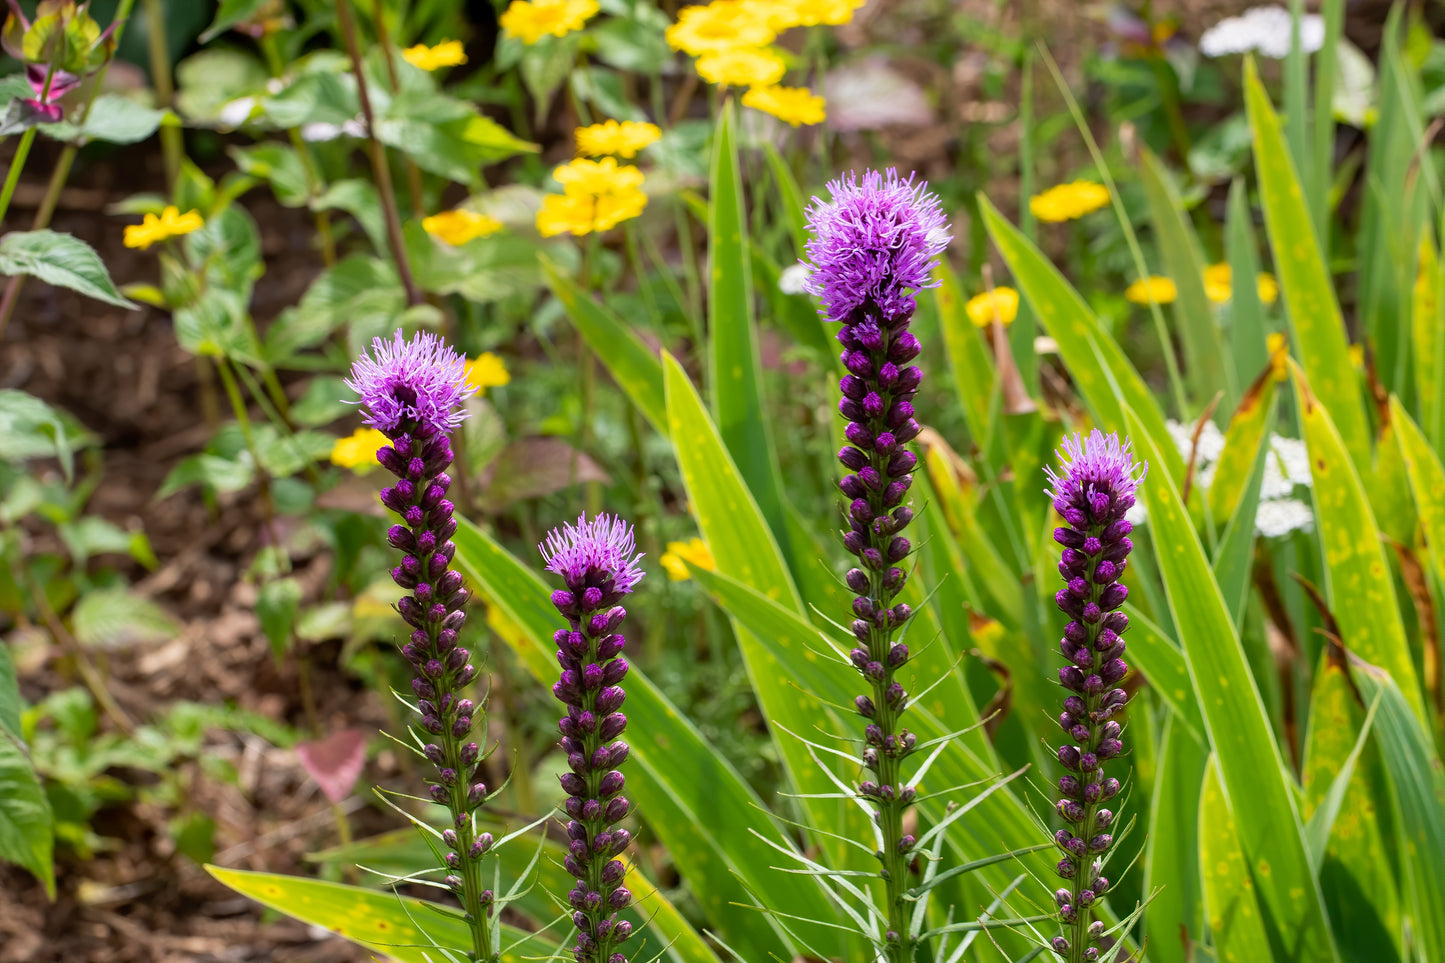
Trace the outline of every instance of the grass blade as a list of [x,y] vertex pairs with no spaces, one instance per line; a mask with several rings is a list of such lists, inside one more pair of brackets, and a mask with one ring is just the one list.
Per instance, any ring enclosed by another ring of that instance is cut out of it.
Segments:
[[1144,893],[1155,893],[1144,916],[1146,943],[1150,948],[1150,959],[1159,963],[1187,963],[1187,944],[1199,942],[1203,937],[1202,900],[1199,859],[1199,807],[1208,749],[1179,725],[1171,712],[1166,718],[1150,803],[1148,840],[1146,844]]
[[1212,932],[1215,955],[1219,963],[1258,963],[1273,956],[1259,906],[1252,876],[1241,848],[1235,817],[1220,778],[1216,757],[1211,755],[1206,768],[1199,808],[1200,865],[1209,926]]

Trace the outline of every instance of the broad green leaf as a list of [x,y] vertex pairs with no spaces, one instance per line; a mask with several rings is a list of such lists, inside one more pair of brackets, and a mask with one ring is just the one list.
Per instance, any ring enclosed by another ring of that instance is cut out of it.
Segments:
[[228,30],[264,12],[271,4],[271,0],[220,0],[219,6],[212,22],[199,39],[202,44],[208,43],[213,39]]
[[1167,632],[1134,606],[1126,603],[1125,610],[1130,620],[1127,642],[1130,662],[1133,668],[1144,675],[1150,686],[1171,709],[1176,727],[1185,731],[1202,744],[1207,742],[1206,730],[1183,652]]
[[55,286],[64,287],[109,304],[128,309],[137,307],[118,292],[98,254],[85,242],[71,235],[44,229],[26,232],[10,232],[0,238],[0,275],[30,275]]
[[1144,892],[1154,894],[1145,911],[1145,933],[1151,960],[1161,963],[1186,963],[1186,945],[1198,943],[1203,937],[1202,894],[1200,890],[1199,808],[1208,749],[1176,722],[1172,713],[1167,715],[1151,795],[1145,858]]
[[779,469],[762,394],[745,205],[735,137],[736,113],[730,102],[724,109],[715,134],[708,211],[709,264],[708,271],[709,365],[712,408],[719,434],[773,534],[787,551]]
[[219,46],[205,49],[179,62],[175,69],[177,93],[176,106],[182,116],[192,121],[215,123],[226,105],[239,97],[263,94],[271,76],[258,57],[235,48]]
[[262,98],[259,104],[266,118],[278,127],[285,129],[297,128],[313,123],[341,126],[357,117],[360,107],[355,81],[351,74],[326,71],[313,71],[296,77],[276,94]]
[[168,111],[151,108],[125,95],[106,93],[97,97],[91,106],[83,124],[77,125],[66,122],[41,125],[40,130],[59,141],[85,143],[91,141],[100,141],[115,144],[133,144],[148,139],[168,118],[174,125],[176,117]]
[[264,180],[270,184],[278,201],[285,207],[304,207],[310,199],[310,191],[302,160],[292,147],[278,143],[267,142],[248,147],[232,146],[229,153],[241,171],[253,177]]
[[1414,287],[1412,352],[1415,368],[1416,389],[1419,400],[1419,423],[1421,429],[1437,450],[1445,449],[1445,266],[1435,246],[1432,232],[1426,229],[1421,238],[1417,279]]
[[551,260],[544,255],[539,259],[547,283],[586,342],[611,373],[613,378],[652,425],[665,435],[668,430],[662,365],[657,355],[637,337],[626,323],[587,294]]
[[292,576],[267,581],[259,590],[255,606],[255,610],[263,633],[270,644],[274,656],[279,660],[290,647],[292,635],[299,611],[302,594],[300,583]]
[[1301,183],[1283,138],[1280,122],[1259,79],[1253,60],[1246,62],[1246,99],[1254,138],[1255,161],[1266,225],[1293,336],[1293,343],[1314,391],[1335,418],[1341,437],[1356,466],[1363,472],[1371,466],[1370,443],[1364,403],[1349,355],[1345,328],[1328,267],[1319,249]]
[[1183,480],[1185,465],[1168,434],[1162,410],[1151,391],[1111,336],[1104,330],[1080,295],[1029,240],[1002,216],[985,197],[978,198],[986,228],[1046,331],[1053,337],[1078,390],[1103,429],[1125,432],[1124,405],[1132,408],[1150,434],[1161,453],[1154,463],[1176,480]]
[[38,398],[16,389],[0,389],[0,458],[13,464],[33,458],[58,457],[68,479],[72,471],[74,447],[90,440],[94,437],[79,427],[71,417]]
[[[1260,904],[1278,932],[1286,934],[1291,952],[1303,960],[1339,960],[1305,842],[1294,791],[1229,612],[1172,478],[1165,472],[1152,472],[1141,486],[1148,509],[1148,531],[1203,717],[1210,744],[1219,762],[1221,781],[1238,825],[1241,847],[1257,882]],[[1143,458],[1153,464],[1162,462],[1159,450],[1130,411],[1131,434]]]
[[967,299],[956,274],[945,260],[937,269],[939,284],[933,291],[956,395],[970,432],[981,447],[992,435],[991,405],[995,376],[993,362],[978,331],[968,318],[965,309]]
[[7,735],[16,740],[21,739],[21,711],[23,706],[18,687],[18,679],[14,663],[11,657],[8,643],[0,642],[0,739]]
[[1378,697],[1380,701],[1374,728],[1376,742],[1393,785],[1399,828],[1398,850],[1403,860],[1406,902],[1419,949],[1419,958],[1426,960],[1445,959],[1445,914],[1439,910],[1445,903],[1445,832],[1445,767],[1427,732],[1393,678],[1374,666],[1366,664],[1349,655],[1351,675],[1363,699],[1372,702]]
[[1220,963],[1256,963],[1274,958],[1262,919],[1253,877],[1241,849],[1236,818],[1219,776],[1216,756],[1211,755],[1205,771],[1204,783],[1198,808],[1199,820],[1200,863],[1208,922],[1212,933],[1215,954]]
[[364,331],[394,330],[397,318],[405,307],[405,296],[394,269],[381,259],[362,254],[354,254],[342,260],[316,278],[295,307],[283,313],[266,331],[266,356],[275,364],[281,364],[302,350],[320,345],[335,331],[347,325],[349,336],[361,343],[351,345],[353,355],[370,346],[370,338],[359,334]]
[[[1256,284],[1234,281],[1228,310],[1232,328],[1229,339],[1237,377],[1241,381],[1255,377],[1269,362],[1263,308]],[[1232,279],[1256,279],[1260,269],[1252,216],[1243,178],[1236,178],[1231,185],[1227,200],[1226,251]]]
[[416,118],[408,115],[406,106],[400,106],[402,97],[392,103],[392,116],[378,120],[375,128],[377,140],[408,155],[423,170],[462,184],[472,184],[477,181],[481,167],[519,154],[537,152],[537,146],[519,139],[494,120],[470,111],[463,116],[439,122]]
[[51,899],[55,898],[55,879],[53,860],[53,818],[50,804],[29,759],[21,748],[18,738],[0,730],[0,859],[21,866],[42,882]]
[[[630,761],[637,768],[628,777],[628,794],[668,851],[683,879],[688,880],[712,928],[749,959],[767,959],[769,953],[785,954],[785,942],[760,914],[743,907],[757,900],[768,906],[792,905],[812,919],[831,922],[833,914],[826,903],[811,891],[799,892],[793,880],[768,868],[777,862],[776,852],[749,830],[781,843],[783,835],[762,815],[764,804],[725,759],[667,699],[641,669],[634,667],[627,677]],[[551,638],[560,624],[546,583],[468,521],[462,520],[456,536],[458,565],[471,584],[523,631],[516,636],[502,636],[539,683],[550,687],[558,673]],[[826,940],[826,929],[804,928],[805,936]]]
[[1391,420],[1405,465],[1421,524],[1437,576],[1445,584],[1445,467],[1419,427],[1410,418],[1396,397],[1390,399]]
[[[457,909],[450,906],[334,882],[206,865],[206,869],[217,881],[265,906],[296,919],[319,926],[402,963],[436,963],[447,958],[436,947],[452,950],[451,959],[463,958],[472,946],[472,932]],[[532,935],[497,922],[502,926],[502,946],[512,948],[501,956],[504,963],[523,963],[556,950],[558,938],[552,933]]]
[[1152,221],[1167,271],[1177,287],[1174,315],[1185,351],[1186,370],[1193,394],[1197,399],[1206,399],[1222,389],[1225,410],[1234,405],[1240,389],[1233,368],[1225,364],[1224,344],[1204,287],[1203,273],[1205,265],[1197,237],[1187,219],[1186,210],[1177,189],[1159,158],[1146,148],[1142,152],[1141,172]]
[[1314,508],[1325,564],[1325,584],[1328,600],[1346,647],[1361,658],[1390,672],[1422,721],[1427,717],[1406,634],[1399,612],[1389,561],[1361,480],[1322,398],[1316,396],[1297,365],[1291,364],[1302,431],[1309,452]]
[[83,595],[71,614],[72,632],[76,640],[89,647],[115,647],[170,640],[180,632],[179,625],[156,603],[125,588],[97,589]]
[[310,200],[310,208],[315,211],[341,210],[353,216],[362,228],[376,253],[388,251],[388,244],[384,216],[379,192],[369,180],[362,178],[348,178],[331,182],[322,193]]
[[[1342,663],[1326,657],[1314,677],[1302,777],[1303,811],[1310,819],[1309,830],[1316,831],[1318,816],[1330,819],[1332,825],[1318,825],[1321,838],[1310,841],[1319,858],[1320,882],[1342,954],[1348,959],[1390,961],[1400,960],[1401,910],[1391,851],[1394,846],[1390,796],[1378,750],[1371,740],[1362,746],[1340,800],[1329,799],[1340,771],[1349,763],[1366,716]],[[1332,802],[1339,804],[1336,813],[1320,812]]]

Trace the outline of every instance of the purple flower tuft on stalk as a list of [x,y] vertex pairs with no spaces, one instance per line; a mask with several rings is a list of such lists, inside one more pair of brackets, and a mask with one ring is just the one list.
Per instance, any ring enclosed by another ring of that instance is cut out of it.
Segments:
[[466,415],[455,408],[469,394],[460,356],[434,336],[420,333],[408,342],[399,330],[392,341],[373,340],[374,358],[363,354],[354,364],[348,385],[359,393],[367,422],[382,431],[392,443],[377,450],[377,461],[397,477],[396,484],[382,489],[381,501],[402,519],[389,530],[388,542],[404,556],[391,573],[395,582],[409,593],[396,604],[399,614],[414,629],[400,651],[417,673],[412,682],[426,742],[422,752],[437,768],[428,795],[451,811],[451,824],[441,835],[448,848],[446,885],[460,898],[474,934],[477,959],[487,959],[493,892],[482,888],[481,860],[494,843],[490,833],[477,833],[473,815],[490,793],[479,777],[483,754],[471,735],[479,707],[461,694],[477,675],[468,651],[457,643],[466,616],[463,608],[469,597],[460,573],[449,568],[456,547],[450,539],[457,529],[453,503],[445,498],[452,479],[444,472],[454,458],[447,433]]
[[849,471],[839,486],[849,501],[844,545],[860,562],[845,578],[854,595],[852,628],[857,642],[849,658],[871,688],[854,703],[867,723],[862,758],[870,774],[857,790],[873,807],[884,844],[878,854],[887,888],[890,961],[912,960],[911,904],[904,900],[915,838],[903,832],[903,815],[916,794],[901,773],[901,763],[915,749],[916,737],[898,724],[909,697],[895,677],[909,659],[908,646],[892,639],[913,613],[906,603],[893,604],[908,578],[902,564],[911,551],[910,542],[899,534],[914,515],[904,503],[918,459],[905,445],[921,431],[914,417],[913,398],[923,376],[912,364],[922,347],[908,328],[915,305],[912,293],[930,285],[929,273],[950,238],[937,198],[911,178],[902,181],[892,169],[885,175],[872,171],[831,182],[831,202],[815,199],[809,211],[811,290],[822,299],[827,318],[843,322],[838,337],[847,374],[841,381],[840,411],[849,422],[839,459]]
[[912,312],[915,306],[913,292],[936,285],[929,275],[951,239],[939,199],[912,176],[902,180],[894,169],[882,173],[869,169],[860,180],[852,172],[829,183],[830,202],[815,197],[808,211],[810,238],[805,247],[811,267],[807,289],[822,299],[827,319],[840,323],[865,305],[885,319]]
[[631,802],[622,794],[626,781],[619,768],[628,756],[628,746],[619,739],[628,721],[619,710],[626,696],[620,685],[630,667],[622,657],[626,639],[617,632],[627,612],[620,604],[642,578],[631,525],[620,518],[602,514],[553,530],[539,547],[548,571],[563,577],[566,587],[553,593],[552,601],[570,627],[556,632],[557,657],[563,671],[552,692],[568,708],[559,725],[570,771],[560,777],[568,798],[565,803],[569,849],[563,864],[577,882],[567,897],[578,933],[573,952],[577,963],[627,963],[619,948],[631,935],[632,925],[616,916],[631,903],[631,893],[624,887],[625,865],[618,858],[632,842],[629,830],[613,827],[631,813]]
[[1117,685],[1129,671],[1123,657],[1128,617],[1118,610],[1129,594],[1120,579],[1127,565],[1132,525],[1124,516],[1135,503],[1136,490],[1147,468],[1134,460],[1129,443],[1095,430],[1086,438],[1066,438],[1059,453],[1062,473],[1046,468],[1053,506],[1067,524],[1055,530],[1054,538],[1063,548],[1059,570],[1067,586],[1055,595],[1058,606],[1071,618],[1059,646],[1069,664],[1059,670],[1060,683],[1070,692],[1058,721],[1070,740],[1058,750],[1058,760],[1067,772],[1059,779],[1060,798],[1056,809],[1067,825],[1054,836],[1062,854],[1056,870],[1068,884],[1054,893],[1064,934],[1053,939],[1052,948],[1069,963],[1099,960],[1102,922],[1094,921],[1092,906],[1110,885],[1102,873],[1104,858],[1112,844],[1112,811],[1101,806],[1120,792],[1119,779],[1104,776],[1104,762],[1122,752],[1121,724],[1111,718],[1124,708],[1127,693]]

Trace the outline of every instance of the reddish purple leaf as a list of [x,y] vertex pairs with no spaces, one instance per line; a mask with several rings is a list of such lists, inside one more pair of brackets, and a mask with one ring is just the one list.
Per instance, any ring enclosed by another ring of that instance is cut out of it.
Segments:
[[361,774],[366,756],[366,740],[362,731],[354,728],[338,730],[321,740],[298,743],[296,747],[297,754],[304,768],[317,783],[330,801],[337,804],[348,796]]

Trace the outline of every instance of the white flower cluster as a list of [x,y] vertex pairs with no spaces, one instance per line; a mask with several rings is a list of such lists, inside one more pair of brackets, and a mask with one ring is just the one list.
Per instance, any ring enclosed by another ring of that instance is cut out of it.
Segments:
[[[1288,56],[1292,45],[1293,24],[1290,12],[1282,6],[1273,5],[1251,8],[1239,16],[1226,18],[1207,30],[1200,39],[1199,47],[1204,56],[1215,57],[1253,52],[1274,59],[1283,59]],[[1304,53],[1315,53],[1323,46],[1325,31],[1324,19],[1315,13],[1301,16],[1299,28],[1301,46]]]
[[[1294,497],[1296,488],[1310,486],[1312,481],[1305,442],[1272,434],[1269,441],[1255,522],[1256,534],[1268,538],[1280,537],[1297,530],[1307,531],[1314,526],[1313,509],[1307,502]],[[1225,443],[1225,436],[1213,422],[1205,422],[1196,448],[1193,441],[1194,426],[1171,420],[1166,424],[1171,438],[1186,461],[1195,449],[1195,483],[1202,492],[1210,489]],[[1130,520],[1138,524],[1147,518],[1141,501],[1129,513]]]

